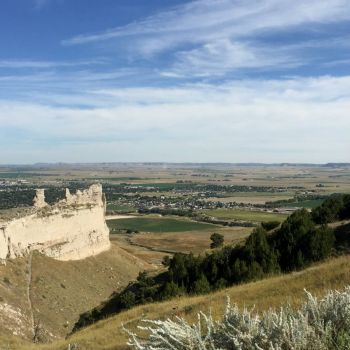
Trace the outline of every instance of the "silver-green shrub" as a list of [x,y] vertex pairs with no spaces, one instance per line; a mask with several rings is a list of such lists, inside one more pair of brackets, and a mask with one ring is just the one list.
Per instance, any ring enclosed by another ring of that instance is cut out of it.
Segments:
[[323,350],[327,349],[342,350],[350,349],[350,286],[343,291],[329,291],[325,297],[319,300],[306,291],[306,301],[299,310],[294,310],[289,306],[283,307],[278,311],[272,309],[260,315],[248,309],[239,310],[238,305],[231,305],[228,299],[226,310],[221,321],[214,321],[211,315],[207,315],[201,312],[198,316],[198,323],[191,325],[183,318],[177,317],[173,320],[157,321],[144,320],[145,326],[139,327],[144,336],[127,331],[129,335],[128,345],[137,350]]

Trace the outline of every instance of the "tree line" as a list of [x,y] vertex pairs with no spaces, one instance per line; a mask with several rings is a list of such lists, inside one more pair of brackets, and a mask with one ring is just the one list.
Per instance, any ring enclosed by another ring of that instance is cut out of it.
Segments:
[[333,195],[321,205],[310,212],[305,209],[298,210],[292,214],[278,227],[273,224],[256,227],[243,245],[227,246],[216,249],[204,256],[196,256],[192,254],[177,253],[171,258],[164,258],[163,263],[168,269],[164,272],[155,276],[149,276],[144,272],[139,274],[136,282],[129,285],[121,294],[116,294],[106,303],[100,307],[82,315],[75,328],[79,328],[93,322],[108,315],[138,304],[164,300],[181,295],[191,295],[207,293],[226,287],[263,278],[278,273],[303,269],[312,263],[325,259],[337,250],[336,238],[332,229],[328,227],[327,223],[350,218],[350,195]]

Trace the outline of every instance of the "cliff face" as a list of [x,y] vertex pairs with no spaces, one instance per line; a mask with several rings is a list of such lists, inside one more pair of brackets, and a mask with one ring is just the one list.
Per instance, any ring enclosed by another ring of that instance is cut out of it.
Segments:
[[97,184],[82,192],[78,191],[74,196],[67,189],[65,199],[52,206],[46,205],[43,191],[39,189],[34,200],[33,212],[28,215],[5,222],[0,222],[0,259],[6,259],[20,257],[26,255],[31,251],[36,250],[50,257],[60,260],[77,260],[98,254],[110,248],[109,231],[105,221],[105,203],[102,186]]

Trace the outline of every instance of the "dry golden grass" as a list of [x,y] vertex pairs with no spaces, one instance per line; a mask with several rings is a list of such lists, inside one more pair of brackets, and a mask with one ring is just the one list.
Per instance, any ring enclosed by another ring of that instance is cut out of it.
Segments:
[[[207,311],[211,309],[214,317],[219,318],[225,306],[225,296],[230,296],[232,302],[236,302],[240,306],[256,307],[256,310],[261,311],[271,308],[277,308],[283,304],[290,303],[294,306],[299,306],[304,299],[304,288],[317,295],[323,295],[327,289],[340,289],[350,284],[350,256],[342,256],[311,267],[303,271],[269,278],[256,282],[240,285],[207,295],[187,298],[183,297],[160,303],[149,304],[137,307],[95,324],[73,335],[66,340],[50,344],[34,347],[27,343],[17,344],[13,349],[20,350],[24,349],[57,350],[67,349],[69,343],[75,343],[79,345],[79,349],[94,350],[119,350],[126,349],[126,336],[122,329],[122,324],[131,329],[135,329],[136,325],[144,318],[155,319],[171,317],[176,315],[183,316],[190,321],[195,322],[199,310]],[[0,339],[0,346],[4,344],[4,339]]]
[[[70,261],[66,262],[54,260],[37,253],[33,253],[32,266],[32,277],[30,285],[30,292],[34,315],[34,322],[42,326],[40,334],[43,339],[51,339],[55,337],[64,337],[71,331],[80,314],[91,309],[105,300],[115,291],[124,289],[131,280],[136,278],[140,271],[152,269],[150,265],[112,244],[111,250],[92,257],[78,261]],[[19,258],[21,259],[8,260],[6,266],[0,266],[0,297],[1,307],[8,304],[11,309],[20,311],[21,315],[15,317],[13,312],[0,309],[0,337],[11,335],[14,329],[22,338],[31,339],[32,335],[31,315],[27,297],[28,275],[28,258]]]
[[138,245],[160,251],[179,252],[199,254],[203,254],[209,249],[211,241],[210,236],[214,231],[223,235],[226,244],[236,244],[241,242],[248,237],[252,230],[252,228],[237,227],[225,228],[220,228],[210,231],[193,231],[173,233],[161,233],[163,234],[154,233],[135,235],[131,238],[131,242]]
[[163,259],[165,255],[170,255],[166,253],[154,250],[148,248],[130,244],[130,235],[124,234],[114,234],[110,236],[110,240],[115,243],[124,250],[134,256],[152,265],[153,267],[161,265]]

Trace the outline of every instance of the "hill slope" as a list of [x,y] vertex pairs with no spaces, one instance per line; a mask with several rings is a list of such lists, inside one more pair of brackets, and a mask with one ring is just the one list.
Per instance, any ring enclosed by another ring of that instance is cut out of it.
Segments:
[[0,335],[15,334],[27,339],[32,339],[34,332],[39,341],[45,341],[62,338],[69,333],[82,312],[89,310],[107,298],[114,292],[123,288],[143,270],[152,268],[150,265],[135,257],[113,244],[111,249],[94,257],[87,258],[83,260],[63,262],[52,259],[34,252],[32,257],[9,260],[5,266],[0,266],[0,319],[2,327]]
[[[208,311],[210,307],[214,317],[219,318],[225,306],[225,297],[230,296],[232,301],[241,306],[245,305],[249,307],[255,305],[258,311],[266,310],[272,307],[277,307],[288,302],[295,306],[299,305],[304,299],[304,288],[319,296],[329,289],[340,289],[350,284],[350,256],[342,256],[311,267],[303,271],[279,276],[226,289],[212,294],[187,298],[180,298],[160,303],[143,305],[122,313],[111,318],[97,323],[73,335],[64,341],[59,341],[49,345],[33,346],[29,344],[17,344],[12,348],[21,349],[59,350],[67,349],[69,343],[79,345],[79,349],[109,350],[116,349],[121,350],[126,348],[126,337],[120,325],[124,324],[128,329],[133,329],[141,319],[147,318],[154,319],[171,317],[175,315],[184,316],[187,320],[195,322],[198,310]],[[0,345],[4,344],[5,339],[1,339]],[[12,344],[8,337],[6,342]]]

